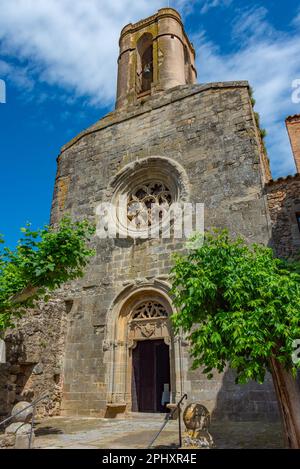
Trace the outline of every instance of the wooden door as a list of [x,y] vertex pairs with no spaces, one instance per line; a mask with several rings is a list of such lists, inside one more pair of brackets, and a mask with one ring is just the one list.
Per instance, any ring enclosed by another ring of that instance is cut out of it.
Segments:
[[165,344],[163,340],[148,340],[138,342],[137,347],[133,350],[132,361],[132,410],[140,412],[162,412],[167,411],[166,407],[161,404],[163,390],[165,384],[170,384],[170,368],[169,347]]

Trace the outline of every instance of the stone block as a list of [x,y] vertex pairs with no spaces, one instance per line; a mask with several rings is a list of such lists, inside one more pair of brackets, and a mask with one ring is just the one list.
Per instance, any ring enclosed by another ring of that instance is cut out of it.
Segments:
[[11,414],[14,418],[15,423],[16,422],[28,422],[32,418],[33,408],[27,406],[31,406],[29,402],[20,402],[14,406],[12,411]]
[[16,437],[15,434],[0,434],[0,449],[13,449],[15,446]]

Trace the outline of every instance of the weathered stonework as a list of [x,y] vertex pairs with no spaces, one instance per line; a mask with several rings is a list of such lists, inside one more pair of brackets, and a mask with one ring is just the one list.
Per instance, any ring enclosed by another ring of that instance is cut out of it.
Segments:
[[[135,342],[148,339],[160,339],[170,346],[171,399],[173,403],[185,392],[191,400],[201,401],[216,418],[239,420],[273,420],[278,417],[276,400],[270,379],[262,386],[255,383],[243,386],[236,386],[231,370],[208,381],[201,371],[191,371],[188,344],[183,336],[174,337],[169,319],[159,324],[151,322],[140,331],[132,331],[132,314],[144,299],[161,303],[169,315],[175,310],[170,295],[169,275],[172,264],[172,253],[185,250],[185,239],[100,239],[96,237],[92,243],[96,251],[84,278],[63,287],[48,306],[42,306],[21,321],[17,331],[8,335],[8,360],[13,366],[2,365],[6,371],[5,383],[14,382],[3,398],[8,408],[16,400],[30,392],[36,397],[45,391],[50,391],[51,399],[46,406],[41,405],[40,413],[85,416],[109,416],[114,412],[132,412],[132,359]],[[116,111],[109,114],[64,146],[58,160],[58,169],[50,222],[55,224],[67,213],[73,218],[95,220],[99,203],[113,201],[119,190],[126,194],[135,180],[162,179],[175,200],[205,204],[205,228],[215,227],[228,228],[232,234],[241,234],[250,242],[269,244],[271,239],[271,224],[264,184],[269,178],[258,129],[254,116],[247,82],[224,82],[201,85],[189,84],[162,90],[154,89],[146,96],[122,102]],[[135,34],[139,25],[129,26],[130,34]]]
[[[87,218],[94,222],[96,208],[99,203],[113,199],[117,174],[145,159],[158,155],[173,162],[175,167],[182,168],[181,175],[186,196],[190,202],[205,202],[205,227],[227,227],[232,233],[241,234],[251,242],[269,243],[270,236],[266,199],[263,193],[260,144],[246,81],[179,87],[150,98],[144,103],[109,115],[65,146],[58,160],[58,178],[53,201],[51,222],[56,223],[66,212],[74,218]],[[172,312],[172,303],[168,295],[168,275],[172,264],[171,255],[184,249],[184,240],[101,240],[96,238],[93,243],[97,251],[83,279],[64,288],[58,296],[66,300],[69,311],[67,323],[63,306],[56,310],[50,305],[53,317],[49,316],[46,310],[32,321],[24,319],[20,330],[25,340],[23,347],[26,358],[18,358],[19,363],[35,365],[41,362],[45,367],[43,373],[36,375],[31,373],[24,388],[29,390],[34,389],[35,396],[50,388],[53,394],[52,409],[44,408],[41,412],[58,414],[62,392],[61,414],[66,415],[83,415],[100,416],[107,415],[110,403],[126,402],[126,412],[130,411],[130,390],[121,376],[125,371],[113,369],[121,361],[129,371],[130,356],[126,354],[126,333],[123,325],[123,340],[114,334],[122,303],[125,307],[131,297],[134,302],[142,295],[159,295],[166,300]],[[267,384],[262,388],[256,384],[240,387],[235,385],[232,375],[220,376],[210,383],[200,372],[190,372],[187,344],[183,338],[171,339],[174,365],[173,401],[185,390],[191,399],[199,400],[220,418],[234,418],[271,419],[276,415],[276,404],[272,388]],[[68,190],[64,192],[64,210],[61,203],[61,177],[68,181]],[[53,378],[63,356],[63,377]],[[45,337],[45,348],[35,345]],[[18,334],[10,338],[15,343]]]
[[7,364],[0,364],[0,415],[7,416],[16,402],[23,401],[32,402],[33,398],[37,398],[49,392],[49,399],[38,404],[38,412],[40,416],[47,415],[59,415],[62,395],[64,340],[66,328],[66,303],[56,299],[46,304],[41,304],[34,310],[28,313],[26,317],[19,320],[17,329],[7,332],[5,338],[7,350]]
[[299,174],[286,178],[282,178],[275,181],[270,181],[266,188],[268,200],[268,204],[272,223],[272,244],[279,258],[291,259],[299,259],[300,253],[300,227],[297,221],[297,214],[300,215],[300,175]]
[[[58,160],[60,177],[70,177],[70,182],[64,211],[57,211],[59,191],[55,191],[51,222],[56,223],[64,213],[69,213],[75,218],[88,218],[94,221],[96,207],[100,202],[112,200],[119,175],[139,168],[139,163],[152,158],[166,158],[182,169],[178,174],[182,177],[185,196],[190,202],[205,202],[206,229],[213,226],[228,227],[231,232],[243,234],[248,240],[269,243],[270,235],[266,198],[263,193],[263,174],[261,170],[261,149],[246,81],[203,85],[184,86],[150,97],[144,102],[110,114],[65,146]],[[120,333],[115,331],[119,316],[130,300],[137,301],[141,295],[159,295],[167,301],[171,312],[172,306],[167,286],[172,253],[184,249],[184,242],[176,240],[94,240],[97,253],[83,280],[66,289],[66,295],[74,300],[69,316],[65,353],[62,411],[63,415],[106,415],[110,405],[126,403],[126,411],[130,411],[130,387],[122,377],[125,369],[130,373],[130,356],[126,350],[126,322],[121,326]],[[254,384],[242,387],[236,386],[229,372],[209,383],[200,372],[190,372],[187,344],[182,337],[176,340],[171,339],[174,352],[174,375],[173,401],[185,390],[192,399],[198,399],[219,417],[236,418],[268,419],[277,416],[275,398],[271,386],[267,384],[263,387]],[[150,167],[150,173],[155,174],[155,167]]]
[[297,173],[295,175],[275,180],[270,179],[266,186],[266,190],[270,215],[272,223],[272,245],[278,257],[292,260],[300,258],[300,177],[299,173],[300,169],[300,115],[296,115],[287,117],[286,122],[287,129],[289,136]]
[[292,115],[294,116],[289,116],[286,120],[286,125],[294,157],[297,173],[299,173],[300,171],[300,115]]

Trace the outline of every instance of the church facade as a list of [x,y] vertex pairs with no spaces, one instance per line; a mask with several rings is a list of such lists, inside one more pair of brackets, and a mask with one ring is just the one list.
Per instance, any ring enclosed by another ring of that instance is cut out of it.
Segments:
[[[115,202],[122,195],[134,208],[136,203],[146,204],[151,201],[165,207],[174,203],[204,203],[205,230],[213,227],[226,228],[233,234],[240,234],[250,243],[277,244],[280,256],[291,257],[300,241],[296,215],[299,192],[299,176],[293,177],[291,220],[294,224],[290,255],[280,250],[281,236],[272,236],[283,208],[272,178],[254,113],[248,81],[196,84],[195,52],[185,32],[179,13],[171,8],[164,8],[145,20],[127,26],[121,31],[116,109],[63,147],[57,161],[58,166],[50,222],[56,224],[66,213],[76,219],[88,219],[95,223],[98,205]],[[96,253],[87,270],[85,277],[62,288],[47,305],[40,304],[28,317],[21,319],[18,331],[7,333],[8,365],[2,365],[1,406],[6,409],[21,396],[30,398],[46,391],[50,393],[51,398],[39,412],[45,415],[91,416],[112,417],[138,412],[164,412],[168,401],[172,407],[186,392],[190,401],[198,401],[207,406],[215,418],[239,420],[273,420],[278,418],[276,399],[270,376],[262,386],[254,383],[242,386],[235,385],[234,374],[230,369],[208,381],[200,370],[191,371],[188,344],[184,336],[174,336],[169,317],[174,312],[169,279],[173,253],[184,251],[186,239],[162,238],[141,238],[130,236],[102,239],[96,236],[93,242]]]

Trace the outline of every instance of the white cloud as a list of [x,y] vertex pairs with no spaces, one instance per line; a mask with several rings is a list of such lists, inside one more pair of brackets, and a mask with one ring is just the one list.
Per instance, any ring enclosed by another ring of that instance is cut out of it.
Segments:
[[0,59],[0,78],[4,78],[13,82],[20,88],[25,92],[30,92],[34,87],[34,82],[30,76],[30,73],[28,73],[28,68],[20,66],[17,66],[6,61]]
[[292,84],[293,80],[300,77],[300,63],[298,59],[300,55],[300,41],[298,32],[288,36],[273,29],[265,19],[266,11],[260,10],[256,11],[252,10],[246,15],[241,15],[240,20],[234,24],[233,36],[236,41],[239,36],[239,46],[234,53],[223,55],[218,47],[206,38],[203,34],[193,39],[198,51],[198,68],[200,82],[240,80],[248,80],[254,90],[256,102],[256,110],[260,113],[262,126],[266,128],[268,133],[267,142],[274,176],[293,174],[295,169],[289,142],[285,126],[285,118],[290,114],[300,113],[299,105],[292,104]]
[[[105,106],[114,103],[117,73],[118,41],[120,32],[124,25],[152,14],[158,9],[166,6],[166,0],[112,0],[108,2],[104,0],[0,0],[0,53],[7,64],[7,70],[2,66],[1,76],[21,85],[21,78],[32,83],[34,79],[65,88],[77,96],[87,97],[92,104]],[[184,16],[191,12],[196,5],[202,4],[204,0],[196,0],[192,2],[185,0],[175,0],[169,4],[180,10]],[[11,57],[17,58],[21,66],[13,66],[9,61]],[[30,67],[21,65],[28,62]]]
[[220,7],[226,7],[230,5],[231,4],[233,0],[204,0],[200,3],[203,3],[203,5],[201,8],[200,12],[203,14],[207,13],[207,12],[213,8]]
[[[115,96],[119,32],[126,23],[136,21],[151,14],[159,8],[166,6],[166,0],[112,0],[108,2],[104,0],[0,0],[0,40],[2,56],[0,63],[0,77],[12,79],[25,90],[33,87],[34,79],[58,86],[67,91],[74,97],[86,97],[92,104],[105,106],[113,104]],[[292,81],[300,76],[300,43],[299,34],[295,32],[288,35],[274,29],[267,20],[267,10],[263,8],[253,8],[245,12],[237,11],[237,19],[232,26],[232,33],[234,53],[224,55],[220,49],[203,34],[193,38],[198,54],[198,69],[200,82],[235,80],[249,80],[254,89],[257,102],[256,108],[262,114],[262,123],[267,129],[269,134],[268,141],[272,163],[276,175],[294,172],[293,162],[283,120],[287,115],[299,112],[297,106],[291,102]],[[185,0],[176,0],[169,5],[179,8],[185,15],[198,5],[203,13],[213,8],[230,5],[231,0],[196,0],[192,2]],[[9,57],[18,58],[18,65],[10,61]],[[299,24],[295,19],[294,25]]]
[[300,26],[300,7],[298,11],[298,12],[294,19],[292,23],[296,26]]
[[274,31],[272,27],[267,20],[268,10],[264,7],[254,7],[243,11],[239,12],[233,24],[232,34],[233,38],[246,40],[247,42],[254,41],[258,41],[256,40],[264,35],[272,36]]
[[[112,0],[108,2],[104,0],[0,0],[0,53],[4,59],[11,56],[16,57],[21,61],[29,61],[28,81],[34,77],[51,85],[58,85],[71,91],[78,96],[84,96],[89,98],[91,103],[98,105],[111,105],[115,97],[119,33],[125,24],[137,21],[152,14],[158,9],[166,6],[166,0],[154,0],[150,2],[146,0]],[[190,13],[195,6],[204,0],[196,0],[192,3],[186,0],[175,0],[169,4],[180,10],[183,15]],[[12,72],[12,65],[10,65],[10,79],[20,84],[20,68],[16,66],[16,76]],[[24,79],[27,71],[23,66]]]

